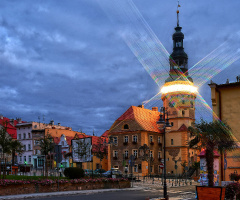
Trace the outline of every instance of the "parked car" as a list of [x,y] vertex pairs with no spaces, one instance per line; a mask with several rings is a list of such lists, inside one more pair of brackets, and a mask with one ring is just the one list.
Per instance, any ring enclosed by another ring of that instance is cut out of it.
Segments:
[[88,169],[84,169],[84,172],[85,176],[91,176],[93,172],[93,170]]
[[96,169],[95,171],[94,169],[94,174],[99,175],[100,175],[105,172],[107,171],[103,169]]
[[123,175],[121,171],[116,169],[112,169],[110,170],[103,173],[102,172],[102,176],[110,178],[113,176],[117,177],[115,178],[119,178],[123,177]]

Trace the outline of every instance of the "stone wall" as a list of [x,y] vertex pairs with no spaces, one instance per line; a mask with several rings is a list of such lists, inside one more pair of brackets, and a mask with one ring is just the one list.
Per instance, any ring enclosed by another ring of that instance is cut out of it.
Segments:
[[[31,184],[14,185],[0,186],[0,196],[9,195],[25,194],[34,193],[38,193],[57,192],[58,190],[58,184],[56,183],[49,185],[45,185],[30,183]],[[119,182],[113,182],[89,183],[75,183],[77,184],[71,183],[65,183],[59,184],[59,191],[65,191],[86,190],[100,189],[119,188],[130,188],[130,182],[128,181],[123,181]]]

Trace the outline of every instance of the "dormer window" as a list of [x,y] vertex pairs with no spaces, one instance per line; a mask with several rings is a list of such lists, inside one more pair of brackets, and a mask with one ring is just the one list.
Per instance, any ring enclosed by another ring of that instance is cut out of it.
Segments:
[[128,124],[125,124],[124,127],[124,129],[129,129],[129,128]]

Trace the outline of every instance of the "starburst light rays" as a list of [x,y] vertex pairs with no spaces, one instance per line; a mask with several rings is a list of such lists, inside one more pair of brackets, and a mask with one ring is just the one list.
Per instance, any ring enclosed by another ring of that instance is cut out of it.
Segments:
[[[235,45],[240,43],[240,34],[233,34],[230,38],[205,57],[197,63],[190,69],[189,68],[189,72],[194,81],[195,85],[199,87],[203,85],[205,83],[210,80],[219,73],[225,69],[240,58],[240,49],[239,45]],[[233,39],[235,44],[233,46]]]
[[134,54],[152,78],[159,86],[163,84],[165,80],[168,76],[169,66],[169,54],[165,48],[151,29],[139,11],[131,0],[122,1],[114,0],[109,1],[107,0],[98,0],[99,3],[109,17],[114,23],[118,27],[119,33]]

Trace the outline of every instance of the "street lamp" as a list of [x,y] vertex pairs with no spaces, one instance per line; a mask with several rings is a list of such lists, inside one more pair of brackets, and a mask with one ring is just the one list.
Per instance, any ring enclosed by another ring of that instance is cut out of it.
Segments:
[[[167,191],[166,176],[166,130],[168,130],[172,127],[169,122],[167,109],[165,107],[161,107],[160,112],[160,118],[158,122],[157,123],[158,126],[160,130],[163,130],[164,140],[163,148],[164,152],[164,173],[163,171],[164,175],[164,185],[163,189],[164,195],[164,199],[168,199]],[[167,115],[167,119],[166,117]]]

